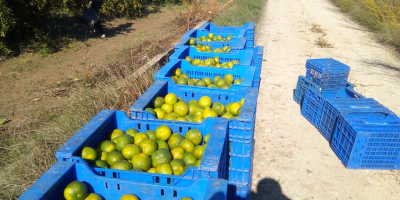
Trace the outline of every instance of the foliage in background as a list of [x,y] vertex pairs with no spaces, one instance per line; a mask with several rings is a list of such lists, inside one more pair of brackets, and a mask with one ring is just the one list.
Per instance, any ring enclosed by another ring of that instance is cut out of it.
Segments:
[[[88,0],[21,0],[17,1],[13,0],[0,0],[0,56],[8,56],[17,55],[21,52],[27,51],[37,51],[44,48],[46,52],[51,52],[55,49],[60,48],[71,40],[74,40],[76,36],[68,32],[76,30],[77,18],[89,7]],[[167,3],[181,3],[181,0],[105,0],[100,11],[100,17],[108,19],[118,17],[135,18],[142,17],[147,14],[147,7],[154,4],[159,5]]]
[[216,25],[221,26],[241,26],[250,21],[257,21],[262,13],[265,4],[267,0],[235,0],[233,4],[228,10],[228,12],[224,12],[218,15],[212,20]]
[[377,37],[380,41],[393,46],[400,52],[400,1],[396,0],[332,0],[335,4],[339,6],[344,12],[348,13],[356,20],[371,30],[377,33]]

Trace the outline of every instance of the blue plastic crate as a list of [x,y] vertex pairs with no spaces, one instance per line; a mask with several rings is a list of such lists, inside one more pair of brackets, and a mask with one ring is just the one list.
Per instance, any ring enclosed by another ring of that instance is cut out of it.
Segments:
[[331,147],[346,168],[353,169],[367,169],[400,170],[400,118],[392,113],[357,113],[353,114],[346,114],[339,116],[336,129],[332,138]]
[[180,68],[183,74],[187,74],[191,78],[201,79],[205,77],[208,77],[212,79],[216,76],[220,76],[222,77],[227,74],[231,74],[235,79],[242,79],[241,84],[232,84],[231,88],[229,89],[211,88],[186,85],[176,85],[182,90],[197,91],[201,91],[205,92],[210,91],[218,92],[224,94],[231,94],[240,89],[244,87],[258,87],[258,85],[254,85],[254,78],[255,68],[252,66],[239,66],[234,70],[222,68],[206,68],[199,66],[190,65],[189,63],[184,60],[172,60],[159,70],[155,75],[155,81],[171,81],[171,84],[175,84],[172,80],[171,76],[172,76],[175,69]]
[[350,67],[338,61],[331,58],[324,58],[322,59],[311,59],[307,60],[306,65],[307,72],[306,73],[306,77],[311,80],[322,88],[322,90],[337,90],[346,87],[347,82],[350,71]]
[[342,114],[353,113],[376,112],[392,112],[388,109],[375,100],[371,98],[345,98],[343,99],[329,99],[325,102],[324,107],[322,111],[321,118],[318,129],[328,142],[330,142],[337,123],[337,118]]
[[245,180],[242,182],[247,182],[247,184],[243,184],[239,182],[237,182],[230,180],[228,182],[228,198],[226,199],[233,200],[250,200],[251,198],[252,177],[253,171],[253,165],[251,165],[251,167],[249,169],[249,176],[248,180],[245,181]]
[[[230,46],[231,48],[231,50],[227,53],[236,53],[241,50],[246,50],[248,49],[253,50],[254,47],[247,47],[245,38],[234,38],[230,40],[232,41],[226,42],[227,41],[221,42],[208,42],[196,41],[196,43],[200,43],[203,45],[208,45],[214,50],[218,48],[222,49],[223,48],[226,46]],[[178,49],[190,46],[189,41],[192,38],[183,38],[179,43],[175,45],[175,50],[179,50]]]
[[[237,185],[246,185],[249,183],[249,179],[251,179],[251,168],[253,163],[254,153],[254,139],[250,141],[245,140],[237,141],[235,143],[236,147],[235,147],[231,145],[231,150],[229,154],[229,168],[228,177],[229,183],[233,183]],[[233,143],[232,141],[231,144]]]
[[264,46],[256,46],[254,50],[254,66],[256,67],[255,76],[255,85],[260,85],[261,78],[260,78],[262,67],[263,54],[264,50]]
[[[181,48],[175,51],[169,58],[171,60],[180,59],[182,60],[186,58],[186,56],[190,56],[192,59],[196,59],[205,60],[209,58],[213,58],[216,56],[220,57],[219,58],[221,63],[228,62],[235,60],[239,61],[239,65],[234,65],[233,69],[240,65],[247,66],[253,66],[254,64],[254,60],[253,56],[254,50],[245,50],[232,54],[229,53],[199,52],[195,47],[189,46],[187,47]],[[203,67],[206,68],[210,68],[215,69],[215,67]]]
[[[294,101],[300,105],[301,107],[303,104],[304,96],[306,92],[306,89],[309,88],[317,90],[322,90],[320,87],[320,86],[313,82],[309,79],[304,76],[300,75],[302,76],[299,76],[295,91],[294,92]],[[355,85],[347,81],[346,88],[353,90]]]
[[[157,119],[149,112],[144,109],[152,106],[155,98],[159,96],[164,97],[169,93],[173,93],[187,102],[193,99],[198,100],[203,96],[209,96],[212,100],[212,102],[219,102],[225,105],[231,102],[235,102],[240,101],[243,97],[245,100],[238,119],[230,119],[228,127],[229,138],[236,138],[249,140],[254,138],[254,130],[255,118],[258,94],[258,88],[243,88],[232,94],[223,94],[216,92],[184,91],[178,88],[176,84],[171,84],[166,81],[156,81],[130,108],[132,119],[140,119],[152,121],[166,121]],[[177,124],[200,124],[198,123],[190,122],[172,121]],[[207,123],[214,118],[206,118],[201,124]]]
[[322,112],[325,102],[329,99],[352,98],[365,98],[364,96],[360,94],[355,91],[348,88],[343,88],[339,90],[335,91],[320,91],[309,88],[307,88],[303,103],[301,110],[301,114],[308,120],[317,128],[319,127],[320,119],[321,121]]
[[178,185],[185,185],[193,179],[204,178],[221,178],[226,179],[228,171],[228,141],[227,132],[228,120],[221,118],[210,118],[206,123],[198,124],[200,123],[185,124],[162,120],[162,121],[149,120],[145,121],[141,120],[131,120],[123,111],[103,110],[92,119],[67,141],[56,153],[57,161],[68,161],[73,162],[86,163],[83,159],[79,157],[82,150],[85,146],[93,147],[101,141],[106,139],[113,130],[118,128],[124,131],[133,128],[141,132],[145,132],[148,130],[154,130],[161,125],[165,125],[169,127],[173,133],[180,133],[184,136],[189,129],[198,129],[204,136],[210,132],[210,138],[199,168],[195,167],[191,168],[179,176],[172,175],[156,174],[144,172],[140,172],[125,170],[117,170],[101,168],[94,168],[95,173],[107,177],[151,183],[155,183],[167,185],[173,184]]
[[175,200],[184,197],[189,197],[195,200],[205,200],[214,199],[212,200],[226,199],[227,193],[227,181],[222,179],[200,179],[191,181],[191,183],[186,186],[179,186],[173,185],[167,186],[155,184],[150,184],[111,178],[96,175],[91,169],[82,163],[62,162],[57,162],[22,195],[19,199],[22,200],[57,200],[64,199],[63,193],[66,186],[71,182],[77,180],[85,183],[88,189],[88,193],[96,193],[100,195],[105,199],[109,200],[114,199],[119,199],[126,194],[133,194],[142,200],[149,200],[162,199]]
[[198,29],[201,30],[205,30],[209,32],[216,33],[232,33],[238,30],[246,30],[246,34],[245,37],[254,39],[255,27],[255,22],[248,22],[243,26],[215,26],[215,24],[207,22],[206,22]]

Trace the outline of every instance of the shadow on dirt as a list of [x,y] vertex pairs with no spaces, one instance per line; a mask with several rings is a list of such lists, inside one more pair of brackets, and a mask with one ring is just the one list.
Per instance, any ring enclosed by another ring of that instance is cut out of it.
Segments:
[[291,199],[285,196],[282,192],[281,186],[280,185],[276,180],[269,178],[265,178],[261,180],[257,186],[257,193],[253,192],[251,192],[251,199],[254,200],[291,200]]

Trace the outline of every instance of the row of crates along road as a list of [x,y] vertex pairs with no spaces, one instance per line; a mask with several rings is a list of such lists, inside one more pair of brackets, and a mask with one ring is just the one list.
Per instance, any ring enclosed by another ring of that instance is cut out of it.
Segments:
[[[161,68],[155,75],[155,83],[130,107],[131,117],[122,111],[108,110],[103,110],[94,117],[67,141],[56,153],[57,162],[35,183],[22,195],[19,199],[63,199],[64,190],[69,183],[76,180],[86,184],[88,193],[95,193],[106,199],[119,199],[126,194],[132,194],[142,200],[149,199],[171,199],[178,200],[185,197],[195,200],[218,199],[246,200],[250,198],[254,145],[254,135],[257,101],[260,82],[261,66],[264,48],[260,46],[254,46],[254,34],[255,22],[248,22],[244,26],[234,27],[219,27],[207,22],[198,29],[193,29],[187,32],[175,47],[175,51],[169,58],[170,62]],[[197,162],[198,166],[190,165],[179,175],[165,174],[134,170],[120,170],[95,166],[86,159],[81,158],[81,153],[85,147],[95,147],[103,141],[108,139],[115,128],[126,132],[131,129],[141,133],[155,130],[165,124],[174,133],[185,134],[191,130],[197,130],[201,132],[203,138],[199,144],[205,146],[201,161]],[[212,117],[202,117],[207,108],[199,109],[204,113],[200,116],[175,116],[171,121],[159,117],[165,114],[171,117],[171,113],[159,113],[154,106],[157,97],[163,97],[171,93],[175,94],[181,101],[199,100],[202,96],[208,96],[213,103],[218,102],[225,106],[229,105],[229,110],[225,112],[226,116],[218,114]],[[188,82],[195,81],[197,85],[177,83],[177,71],[185,75]],[[201,87],[197,83],[205,77],[209,77],[214,83],[207,83],[208,87]],[[233,115],[230,108],[235,103],[241,107],[234,108]],[[217,81],[223,77],[222,85],[216,85]],[[206,67],[203,60],[209,60]],[[198,65],[193,63],[198,58]]]
[[306,76],[299,76],[296,88],[294,91],[294,100],[300,105],[301,113],[308,121],[316,127],[346,168],[351,169],[369,169],[396,170],[400,169],[400,119],[397,115],[381,104],[372,98],[367,98],[355,91],[354,90],[354,85],[348,82],[348,78],[350,71],[350,67],[336,60],[329,58],[324,59],[311,59],[306,61]]

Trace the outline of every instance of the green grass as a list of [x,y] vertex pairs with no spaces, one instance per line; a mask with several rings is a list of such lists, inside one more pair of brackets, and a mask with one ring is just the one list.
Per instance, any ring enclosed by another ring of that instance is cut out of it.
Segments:
[[258,21],[259,18],[262,13],[264,6],[267,0],[235,0],[231,6],[226,10],[216,16],[212,21],[214,23],[219,26],[239,26],[243,25],[247,22],[252,21]]
[[359,23],[375,33],[376,37],[380,42],[394,46],[400,53],[400,1],[396,0],[334,0],[330,0],[334,3],[344,12],[348,13],[353,19]]

